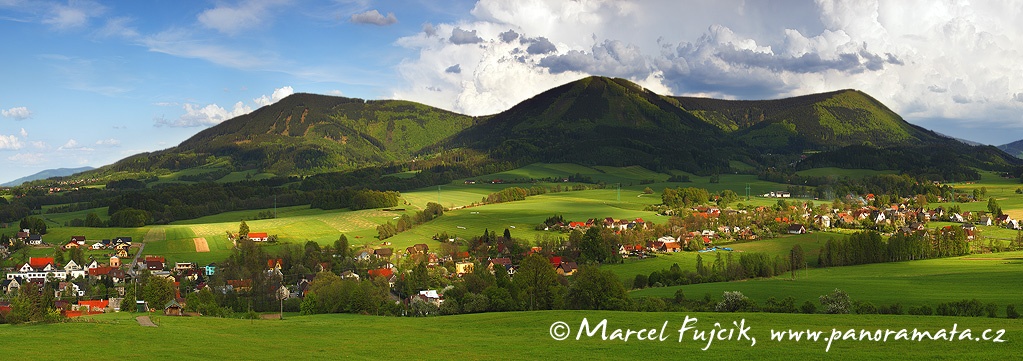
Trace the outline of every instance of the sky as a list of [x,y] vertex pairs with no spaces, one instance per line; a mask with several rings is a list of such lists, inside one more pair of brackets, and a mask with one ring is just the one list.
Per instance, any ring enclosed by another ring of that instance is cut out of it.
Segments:
[[1023,1],[861,1],[801,0],[769,1],[587,0],[370,1],[355,0],[91,1],[0,0],[0,183],[50,168],[107,165],[130,155],[173,147],[201,130],[299,92],[372,99],[406,99],[470,115],[494,114],[545,90],[590,75],[627,78],[661,94],[717,97],[731,99],[770,99],[852,88],[869,93],[912,123],[951,136],[997,146],[1023,137]]

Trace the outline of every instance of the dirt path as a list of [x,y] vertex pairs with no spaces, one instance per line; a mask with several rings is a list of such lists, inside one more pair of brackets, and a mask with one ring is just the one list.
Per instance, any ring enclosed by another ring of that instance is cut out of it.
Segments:
[[209,246],[205,238],[193,238],[194,243],[196,252],[199,253],[206,252],[210,252]]
[[149,316],[138,316],[136,319],[140,326],[149,327],[158,327],[157,325],[153,323]]

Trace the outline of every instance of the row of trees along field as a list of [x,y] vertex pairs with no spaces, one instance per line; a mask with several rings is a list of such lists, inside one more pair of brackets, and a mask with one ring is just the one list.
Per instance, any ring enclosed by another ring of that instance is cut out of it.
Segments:
[[[971,252],[970,244],[962,228],[954,226],[929,232],[916,232],[909,234],[895,234],[885,242],[880,233],[873,231],[855,232],[845,239],[830,238],[819,251],[817,267],[830,267],[960,256]],[[808,266],[805,253],[799,245],[794,245],[788,255],[776,255],[772,257],[764,253],[752,252],[742,253],[737,256],[730,252],[723,257],[721,252],[717,252],[713,261],[706,261],[701,254],[697,255],[695,270],[682,270],[677,263],[666,269],[646,274],[637,274],[633,280],[632,288],[655,287],[729,281],[779,276]]]

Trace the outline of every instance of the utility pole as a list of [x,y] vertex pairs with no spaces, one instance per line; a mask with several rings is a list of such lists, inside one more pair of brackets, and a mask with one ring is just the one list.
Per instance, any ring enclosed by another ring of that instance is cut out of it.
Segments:
[[621,189],[621,183],[618,183],[617,186],[617,196],[616,200],[619,201],[620,201]]
[[437,203],[440,204],[441,204],[441,187],[442,186],[438,185],[437,190]]

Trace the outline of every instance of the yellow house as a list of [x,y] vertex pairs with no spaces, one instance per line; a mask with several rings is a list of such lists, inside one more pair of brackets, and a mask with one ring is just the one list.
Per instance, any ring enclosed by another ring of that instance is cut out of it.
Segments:
[[461,276],[468,273],[472,273],[474,270],[474,263],[470,262],[457,262],[455,265],[457,276]]

